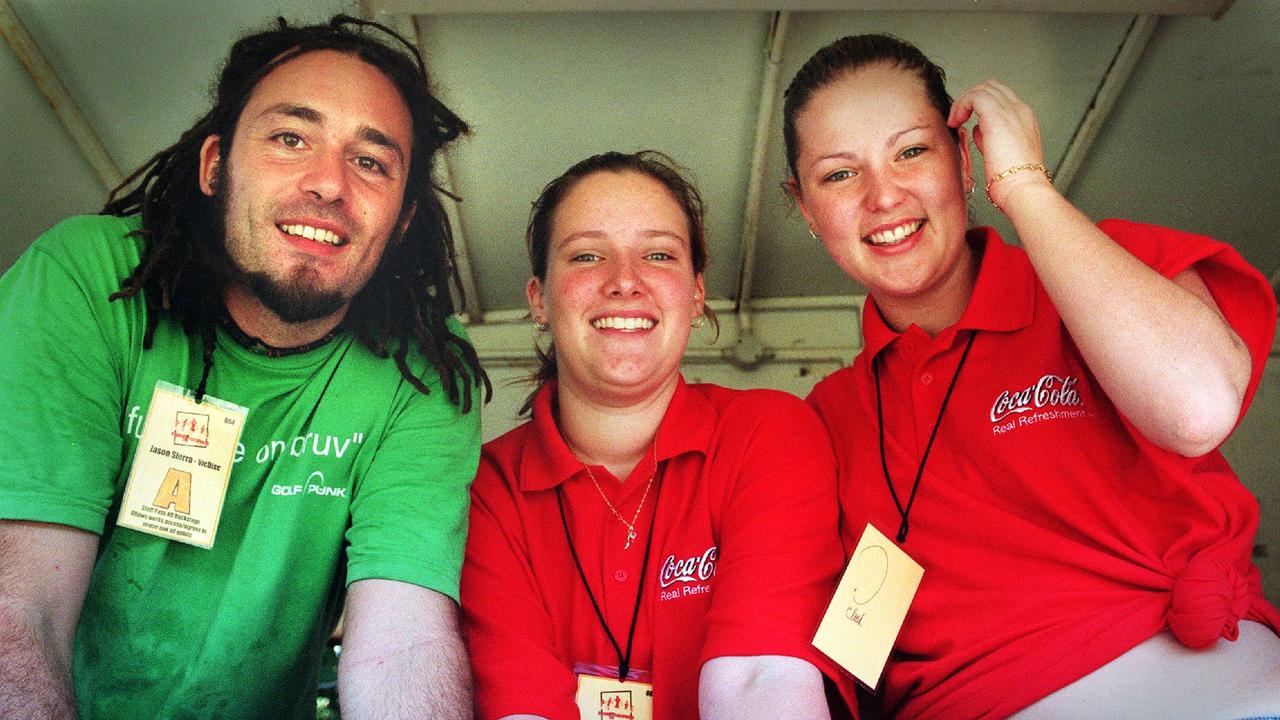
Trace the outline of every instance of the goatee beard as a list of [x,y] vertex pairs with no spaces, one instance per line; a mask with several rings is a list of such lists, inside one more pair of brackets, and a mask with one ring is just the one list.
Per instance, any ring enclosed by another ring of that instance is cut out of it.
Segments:
[[233,280],[247,287],[260,302],[283,321],[292,324],[303,323],[328,317],[339,310],[347,303],[347,299],[338,291],[321,291],[306,286],[302,278],[294,278],[292,283],[282,282],[263,272],[249,272],[232,261],[235,266]]

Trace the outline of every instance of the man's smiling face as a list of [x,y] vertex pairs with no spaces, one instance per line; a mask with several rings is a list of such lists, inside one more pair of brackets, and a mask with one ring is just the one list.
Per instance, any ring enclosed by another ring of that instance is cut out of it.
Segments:
[[217,135],[207,138],[201,154],[201,189],[217,197],[223,212],[226,248],[236,270],[232,282],[248,290],[255,300],[287,323],[301,323],[341,314],[374,273],[389,239],[402,231],[411,214],[402,211],[411,152],[412,123],[409,111],[394,84],[380,71],[353,55],[326,50],[306,53],[283,63],[260,81],[238,119],[228,158],[220,158]]

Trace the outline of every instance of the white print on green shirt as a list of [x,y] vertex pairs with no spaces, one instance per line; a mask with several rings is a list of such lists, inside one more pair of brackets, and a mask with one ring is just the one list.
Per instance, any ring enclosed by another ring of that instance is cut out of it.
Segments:
[[[308,454],[320,457],[334,456],[341,459],[353,446],[363,444],[364,432],[353,432],[350,437],[341,437],[310,432],[287,439],[273,439],[263,444],[254,455],[255,462],[262,464],[273,461],[286,454],[292,457],[301,457]],[[147,412],[139,405],[133,405],[125,418],[125,433],[131,435],[136,439],[141,439],[142,425]],[[234,463],[239,463],[246,453],[242,443],[237,443]]]

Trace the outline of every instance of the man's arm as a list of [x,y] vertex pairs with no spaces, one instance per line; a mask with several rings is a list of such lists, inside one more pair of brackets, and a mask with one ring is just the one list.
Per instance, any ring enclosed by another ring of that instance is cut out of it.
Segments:
[[344,717],[350,720],[416,718],[466,719],[472,716],[471,681],[466,653],[460,635],[457,604],[446,595],[411,584],[385,579],[365,579],[355,582],[348,588],[344,640],[339,661],[339,696]]
[[74,718],[76,714],[71,680],[72,648],[78,619],[93,566],[98,540],[96,534],[66,526],[32,522],[0,520],[0,717],[37,719]]
[[830,716],[824,692],[822,676],[817,668],[805,660],[776,655],[713,658],[703,665],[699,678],[699,714],[703,719],[758,717],[782,717],[812,720],[829,720]]

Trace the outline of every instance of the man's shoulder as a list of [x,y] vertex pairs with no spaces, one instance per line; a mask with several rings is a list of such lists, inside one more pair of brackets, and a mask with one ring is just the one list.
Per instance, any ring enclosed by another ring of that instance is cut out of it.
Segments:
[[42,234],[32,245],[31,252],[45,253],[69,268],[113,266],[132,270],[141,256],[142,238],[136,233],[141,227],[140,219],[135,216],[124,217],[100,215],[79,215],[64,219]]
[[36,240],[36,245],[49,250],[71,246],[102,245],[117,243],[141,228],[141,219],[135,216],[91,215],[75,215],[64,219],[54,225]]
[[59,302],[69,294],[80,294],[96,307],[98,302],[106,303],[108,295],[120,289],[122,280],[130,275],[139,265],[144,241],[135,231],[141,227],[136,217],[74,216],[61,221],[37,237],[4,275],[0,284],[0,292],[9,302],[21,305],[33,302]]
[[[421,380],[430,388],[442,387],[442,382],[437,369],[423,353],[417,342],[410,342],[404,360],[410,372]],[[467,346],[471,344],[469,335],[462,321],[455,315],[448,315],[445,324],[448,332]],[[459,344],[452,344],[449,349],[460,358],[464,356]],[[395,366],[395,362],[389,358],[379,358],[388,360],[395,373],[399,374],[399,369]],[[394,341],[389,351],[394,353],[395,347]],[[366,347],[362,349],[372,354]]]

